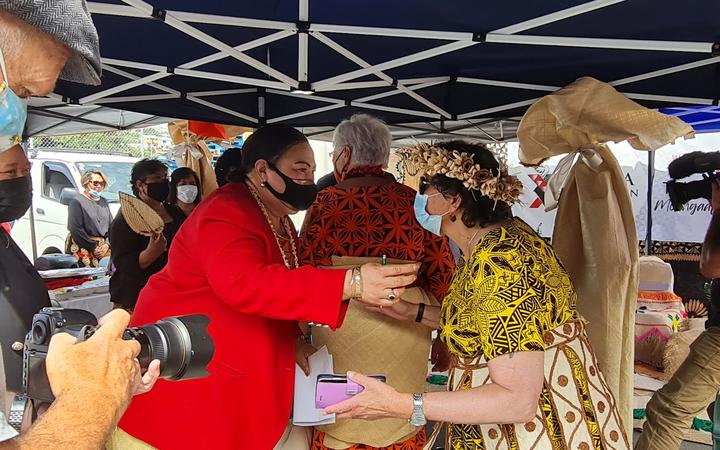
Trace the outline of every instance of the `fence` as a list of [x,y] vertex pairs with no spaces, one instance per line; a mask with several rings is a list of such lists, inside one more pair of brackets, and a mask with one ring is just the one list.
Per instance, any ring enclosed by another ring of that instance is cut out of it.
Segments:
[[165,126],[141,129],[67,135],[33,137],[29,139],[29,149],[40,148],[75,149],[104,152],[124,153],[136,157],[151,157],[157,154],[166,154],[172,145]]

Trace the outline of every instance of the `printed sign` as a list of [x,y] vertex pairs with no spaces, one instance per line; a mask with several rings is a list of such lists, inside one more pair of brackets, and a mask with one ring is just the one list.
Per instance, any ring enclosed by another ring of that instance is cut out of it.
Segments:
[[[656,170],[654,176],[651,208],[652,212],[652,239],[662,241],[691,242],[702,242],[709,223],[711,213],[708,200],[698,199],[689,202],[682,211],[677,212],[673,210],[664,185],[670,178],[667,171]],[[509,172],[518,177],[525,187],[519,203],[513,208],[514,214],[524,220],[544,237],[551,237],[554,226],[556,211],[545,212],[544,195],[547,183],[555,168],[554,166],[531,168],[520,166],[512,166]],[[647,203],[648,165],[637,162],[634,166],[622,166],[635,215],[638,237],[641,241],[646,238],[648,205]],[[681,181],[687,181],[701,178],[697,176]]]

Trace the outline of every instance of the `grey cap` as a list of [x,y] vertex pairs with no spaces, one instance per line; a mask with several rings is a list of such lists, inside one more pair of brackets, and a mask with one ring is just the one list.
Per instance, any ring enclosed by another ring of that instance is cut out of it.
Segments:
[[5,10],[15,15],[27,23],[47,33],[66,45],[71,50],[71,54],[60,75],[61,79],[85,84],[100,85],[101,65],[98,33],[93,23],[85,0],[0,0],[0,9]]

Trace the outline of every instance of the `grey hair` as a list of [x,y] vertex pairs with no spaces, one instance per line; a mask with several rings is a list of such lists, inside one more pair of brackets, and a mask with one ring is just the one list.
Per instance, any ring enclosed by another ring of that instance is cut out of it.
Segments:
[[386,124],[381,120],[366,114],[356,114],[341,122],[336,128],[333,137],[333,146],[335,154],[339,153],[346,145],[352,149],[352,154],[349,169],[358,167],[377,166],[387,167],[389,159],[392,136],[390,131]]
[[105,183],[106,187],[109,185],[107,177],[99,170],[87,170],[82,174],[81,178],[80,183],[83,188],[86,188],[92,179],[93,175],[97,175],[102,178],[103,182]]

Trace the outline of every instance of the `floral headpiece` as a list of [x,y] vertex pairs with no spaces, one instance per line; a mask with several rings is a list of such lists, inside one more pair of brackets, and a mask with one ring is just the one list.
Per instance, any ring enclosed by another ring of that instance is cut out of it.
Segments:
[[414,146],[399,148],[398,153],[404,161],[405,168],[412,177],[422,172],[427,176],[441,175],[460,180],[467,189],[476,190],[493,200],[514,203],[518,201],[523,189],[522,183],[514,176],[508,174],[506,165],[501,164],[499,170],[485,169],[475,162],[471,155],[455,150],[451,151],[431,144],[421,143]]

